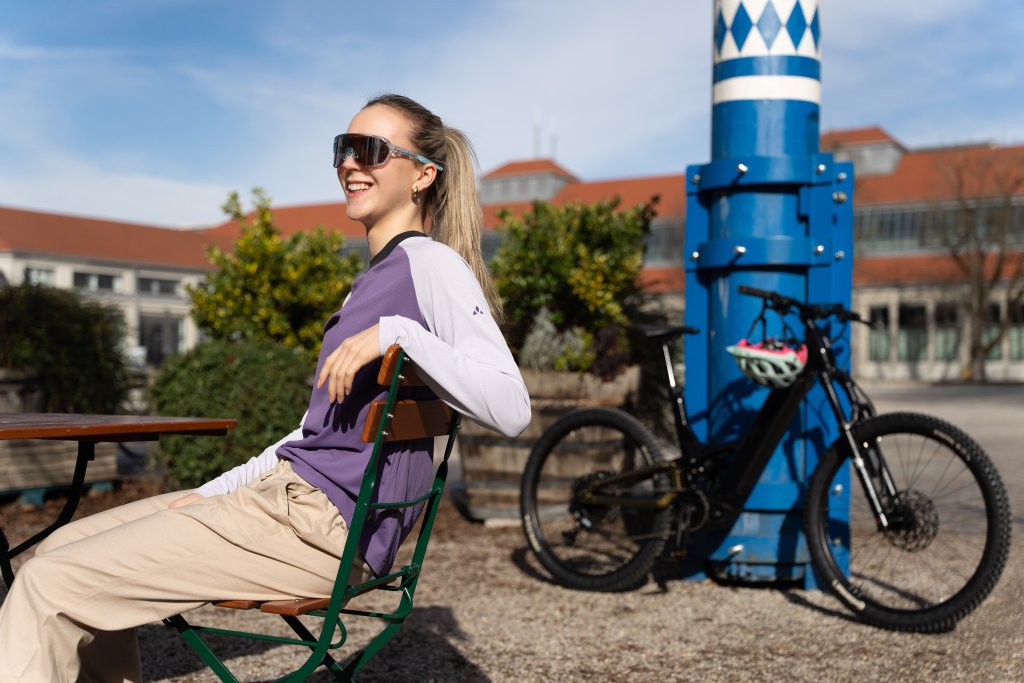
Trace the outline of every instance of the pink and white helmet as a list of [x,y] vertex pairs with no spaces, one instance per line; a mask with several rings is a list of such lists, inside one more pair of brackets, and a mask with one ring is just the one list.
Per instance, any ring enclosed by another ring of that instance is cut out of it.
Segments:
[[789,387],[796,379],[807,363],[807,349],[805,344],[801,344],[797,349],[773,339],[769,339],[755,344],[743,339],[736,344],[725,348],[735,359],[741,370],[747,377],[756,383],[775,388]]

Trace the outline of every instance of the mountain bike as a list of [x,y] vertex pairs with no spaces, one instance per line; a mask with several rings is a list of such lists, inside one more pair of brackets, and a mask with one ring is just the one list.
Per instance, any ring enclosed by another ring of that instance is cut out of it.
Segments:
[[703,444],[694,433],[672,367],[671,347],[681,335],[698,331],[688,327],[664,327],[644,331],[650,341],[662,347],[679,455],[666,461],[657,437],[637,419],[620,410],[604,408],[581,409],[564,416],[547,429],[532,449],[521,484],[521,516],[529,545],[545,569],[560,583],[577,590],[610,591],[634,589],[647,581],[654,563],[667,549],[683,555],[697,534],[729,530],[811,388],[822,386],[840,435],[822,454],[806,486],[803,525],[811,561],[820,582],[863,622],[895,630],[925,632],[947,631],[979,605],[994,588],[1007,562],[1011,533],[1010,507],[1002,480],[983,448],[960,429],[935,417],[907,412],[878,415],[868,396],[836,362],[829,324],[869,323],[841,305],[810,305],[774,292],[741,286],[739,292],[763,299],[761,318],[768,312],[801,321],[806,362],[787,385],[773,388],[749,425],[737,439],[718,445]]

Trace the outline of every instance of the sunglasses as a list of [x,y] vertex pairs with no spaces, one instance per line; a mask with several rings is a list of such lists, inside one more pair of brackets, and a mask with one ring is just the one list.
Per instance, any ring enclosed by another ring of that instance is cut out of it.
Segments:
[[360,165],[367,168],[375,168],[385,165],[391,156],[403,156],[417,161],[424,164],[431,164],[437,167],[438,172],[444,171],[443,167],[439,164],[422,155],[395,145],[382,136],[355,134],[338,134],[334,140],[334,167],[339,168],[346,158],[350,156]]

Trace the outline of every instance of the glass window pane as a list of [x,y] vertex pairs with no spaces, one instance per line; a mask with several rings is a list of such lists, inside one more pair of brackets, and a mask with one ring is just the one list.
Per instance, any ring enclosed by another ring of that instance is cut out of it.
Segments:
[[139,345],[145,347],[146,353],[146,362],[151,365],[158,365],[167,357],[182,351],[183,333],[183,320],[177,317],[167,316],[141,316],[139,326]]
[[887,307],[872,307],[869,312],[872,325],[869,332],[869,359],[873,361],[888,361],[890,357],[889,312]]
[[55,282],[55,272],[51,269],[26,267],[24,271],[24,281],[28,284],[42,286],[53,286]]
[[958,323],[958,310],[956,304],[944,303],[938,303],[935,309],[935,359],[939,361],[952,361],[958,358],[960,339],[960,329]]
[[1009,352],[1011,360],[1024,360],[1024,302],[1011,309],[1011,314],[1010,318],[1011,322],[1008,332],[1009,342]]
[[927,324],[925,307],[920,305],[901,305],[899,309],[898,332],[897,340],[899,360],[914,362],[925,360],[927,353]]

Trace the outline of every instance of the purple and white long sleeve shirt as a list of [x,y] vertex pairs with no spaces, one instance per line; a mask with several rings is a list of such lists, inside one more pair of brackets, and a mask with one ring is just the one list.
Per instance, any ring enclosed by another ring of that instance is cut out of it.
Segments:
[[[431,391],[456,410],[483,425],[510,436],[518,435],[530,421],[530,403],[525,384],[499,329],[491,316],[483,292],[467,263],[451,249],[416,231],[398,235],[374,257],[366,271],[357,278],[342,308],[327,321],[317,368],[317,376],[327,356],[344,340],[378,323],[381,354],[393,343],[399,343],[417,366]],[[227,493],[270,470],[282,459],[290,460],[296,473],[325,492],[347,521],[351,520],[362,477],[373,446],[362,442],[361,433],[370,402],[387,394],[376,382],[380,359],[357,372],[350,394],[340,403],[329,403],[326,386],[313,390],[308,409],[299,428],[246,463],[201,486],[197,492],[205,496]],[[432,439],[397,443],[384,452],[377,501],[406,500],[424,494],[432,482]],[[412,529],[421,508],[371,511],[359,546],[367,563],[378,576],[390,570],[401,543]]]

